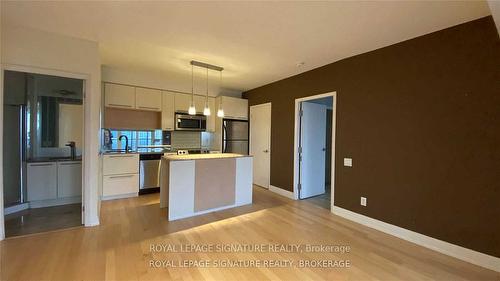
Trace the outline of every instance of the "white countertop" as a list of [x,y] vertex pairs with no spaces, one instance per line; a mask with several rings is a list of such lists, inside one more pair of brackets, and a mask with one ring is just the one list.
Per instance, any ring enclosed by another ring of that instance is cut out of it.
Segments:
[[249,157],[253,157],[250,155],[246,155],[231,153],[211,153],[209,154],[197,154],[175,155],[164,155],[163,158],[172,161],[194,160],[209,159],[215,159],[232,158]]

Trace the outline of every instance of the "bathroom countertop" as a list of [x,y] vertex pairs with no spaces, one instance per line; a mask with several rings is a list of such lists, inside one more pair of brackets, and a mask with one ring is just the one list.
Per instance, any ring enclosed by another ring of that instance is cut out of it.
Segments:
[[74,159],[69,158],[71,157],[37,157],[35,158],[27,159],[26,162],[29,163],[51,162],[65,162],[78,161],[82,161],[82,157],[77,157]]

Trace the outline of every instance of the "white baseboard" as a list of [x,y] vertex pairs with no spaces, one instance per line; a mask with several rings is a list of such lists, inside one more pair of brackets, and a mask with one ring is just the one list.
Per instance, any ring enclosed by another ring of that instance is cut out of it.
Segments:
[[288,198],[293,200],[297,200],[296,199],[293,192],[289,191],[276,187],[272,185],[270,185],[269,190],[280,195]]
[[89,221],[88,223],[86,220],[85,224],[85,227],[89,227],[98,226],[100,223],[98,218],[94,218],[90,220]]
[[38,208],[56,206],[71,204],[81,203],[83,199],[79,196],[75,197],[71,197],[54,199],[31,201],[29,203],[29,207],[32,208]]
[[108,200],[121,199],[135,197],[139,196],[137,192],[134,193],[131,193],[115,195],[103,196],[102,195],[101,200],[106,201]]
[[8,215],[14,213],[25,210],[29,208],[29,203],[21,203],[23,204],[19,204],[4,208],[4,215]]
[[397,237],[444,254],[473,264],[499,272],[500,272],[500,258],[495,257],[443,241],[409,230],[390,224],[347,210],[333,205],[332,212],[334,214],[355,222]]

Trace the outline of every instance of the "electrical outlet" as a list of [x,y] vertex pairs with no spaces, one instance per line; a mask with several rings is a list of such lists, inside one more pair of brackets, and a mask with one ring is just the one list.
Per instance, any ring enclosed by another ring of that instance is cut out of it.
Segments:
[[361,197],[360,204],[361,206],[365,206],[366,208],[367,204],[367,198],[365,197]]
[[347,167],[352,167],[352,158],[344,158],[344,166]]

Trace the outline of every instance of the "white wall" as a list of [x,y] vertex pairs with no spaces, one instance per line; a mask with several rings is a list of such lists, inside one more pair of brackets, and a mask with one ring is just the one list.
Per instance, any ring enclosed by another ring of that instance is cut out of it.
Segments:
[[497,30],[500,34],[500,1],[496,0],[489,0],[488,3],[491,13],[492,16],[495,22],[497,29]]
[[[84,168],[85,223],[87,226],[99,224],[99,207],[98,184],[100,121],[101,90],[100,86],[101,78],[100,57],[97,43],[33,29],[2,25],[1,30],[1,60],[3,68],[32,72],[39,72],[52,75],[65,76],[69,71],[73,78],[82,78],[87,79],[86,88],[85,105]],[[0,116],[3,115],[3,106],[0,110]],[[3,207],[0,214],[3,219]],[[0,127],[0,134],[4,133]],[[0,183],[3,184],[2,177]],[[1,97],[4,93],[0,92]]]
[[[102,81],[133,85],[160,89],[191,93],[191,75],[183,75],[171,73],[163,73],[151,72],[143,70],[127,69],[120,69],[102,65]],[[230,90],[219,87],[219,75],[214,70],[209,73],[209,96],[217,96],[221,92],[225,96],[241,97],[241,91]],[[194,67],[194,88],[195,94],[204,95],[206,94],[206,73],[203,69]]]

